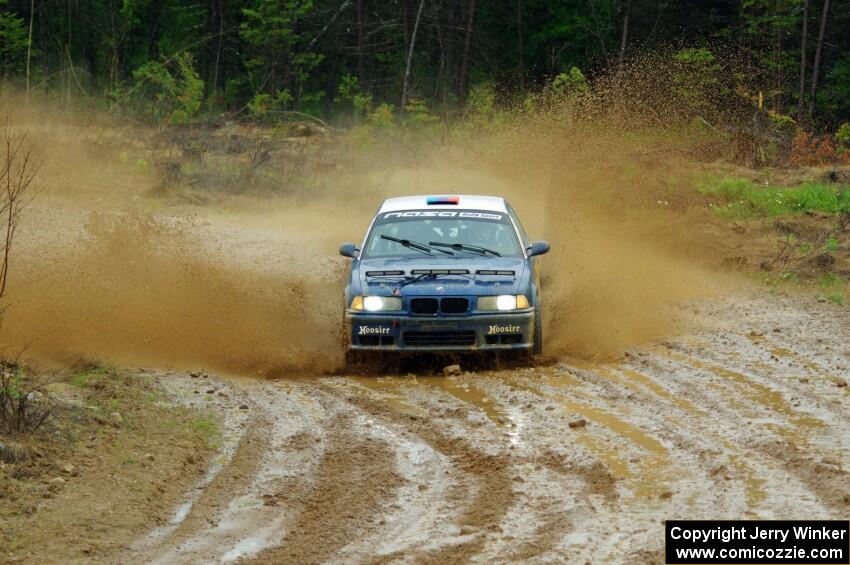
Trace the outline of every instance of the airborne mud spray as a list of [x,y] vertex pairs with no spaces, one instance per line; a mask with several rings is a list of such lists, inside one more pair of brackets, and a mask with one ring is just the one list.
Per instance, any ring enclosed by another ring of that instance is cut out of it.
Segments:
[[43,143],[48,158],[42,179],[44,190],[25,213],[13,261],[9,303],[2,335],[8,354],[42,362],[96,361],[258,374],[310,373],[332,370],[341,363],[340,331],[344,261],[335,254],[340,241],[358,241],[381,198],[397,195],[431,193],[504,195],[516,206],[532,237],[549,239],[554,251],[543,259],[547,352],[587,357],[618,357],[625,349],[673,330],[670,305],[717,290],[714,275],[693,258],[695,239],[688,234],[688,215],[694,213],[678,186],[691,172],[673,148],[680,140],[668,131],[662,136],[625,135],[610,116],[596,119],[592,127],[572,123],[561,107],[502,127],[485,127],[471,138],[434,148],[425,139],[395,148],[390,157],[368,159],[340,155],[340,165],[315,173],[309,188],[268,195],[217,196],[205,205],[150,197],[154,175],[121,162],[121,149],[79,140],[80,126],[76,124],[26,122]]

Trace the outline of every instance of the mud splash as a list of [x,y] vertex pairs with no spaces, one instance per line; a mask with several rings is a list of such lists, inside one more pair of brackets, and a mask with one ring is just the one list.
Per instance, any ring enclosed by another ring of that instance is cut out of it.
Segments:
[[253,260],[238,256],[252,241],[239,233],[216,234],[193,222],[135,214],[91,215],[83,233],[76,233],[73,227],[53,233],[50,247],[40,249],[35,262],[21,260],[11,291],[15,303],[9,310],[4,335],[11,348],[22,348],[26,357],[67,365],[81,360],[123,364],[142,364],[191,369],[206,369],[237,373],[272,374],[296,370],[324,371],[338,364],[338,331],[328,307],[336,300],[336,286],[322,281],[322,275],[303,263],[300,253],[287,254],[282,244],[279,258],[255,256]]
[[687,324],[675,304],[717,292],[721,284],[706,264],[694,259],[686,219],[690,213],[685,197],[674,210],[668,209],[670,186],[688,176],[691,167],[665,150],[647,160],[645,151],[658,140],[625,141],[604,128],[590,129],[565,124],[557,114],[538,115],[521,126],[481,130],[474,146],[453,140],[434,148],[422,138],[380,157],[370,153],[367,159],[340,140],[338,166],[305,180],[299,190],[274,194],[212,194],[201,204],[152,195],[152,172],[126,158],[120,147],[134,147],[123,131],[106,151],[84,124],[72,123],[50,130],[60,118],[50,114],[52,121],[27,123],[43,137],[52,155],[43,178],[45,198],[35,202],[21,230],[3,339],[7,351],[38,361],[67,363],[82,360],[269,375],[324,372],[340,366],[341,295],[346,261],[335,255],[341,241],[359,241],[374,209],[384,197],[428,193],[471,193],[504,195],[515,205],[533,238],[549,238],[554,251],[542,260],[547,352],[585,358],[615,359],[627,348],[675,331]]

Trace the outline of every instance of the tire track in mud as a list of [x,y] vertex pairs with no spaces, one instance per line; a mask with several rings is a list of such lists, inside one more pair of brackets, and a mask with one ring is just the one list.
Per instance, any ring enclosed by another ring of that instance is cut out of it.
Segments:
[[[206,390],[203,404],[212,405],[221,415],[222,441],[210,466],[203,477],[172,512],[169,519],[151,531],[131,548],[134,553],[152,553],[165,544],[174,543],[197,529],[208,526],[214,518],[216,508],[240,489],[242,475],[255,473],[260,463],[262,453],[268,449],[267,439],[268,423],[264,415],[241,410],[227,409],[227,404],[247,402],[246,395],[218,379],[206,380],[210,377],[205,374],[203,381],[196,381],[197,373],[191,380],[180,374],[161,374],[160,380],[173,396],[185,398],[184,402]],[[232,400],[222,401],[222,396]]]
[[[454,510],[453,523],[457,530],[446,532],[451,535],[442,546],[433,549],[405,548],[404,554],[413,555],[416,561],[422,563],[440,563],[464,561],[478,554],[484,546],[488,532],[498,532],[502,518],[512,505],[514,498],[510,473],[511,467],[509,457],[499,453],[490,453],[477,449],[468,441],[437,432],[432,424],[418,417],[394,410],[378,398],[364,396],[349,397],[348,402],[374,417],[387,420],[404,428],[427,443],[437,452],[447,457],[452,466],[452,472],[463,477],[450,488],[446,497],[450,507]],[[403,555],[401,551],[383,557],[380,561],[388,561]]]
[[261,552],[248,563],[282,562],[287,563],[322,563],[331,557],[357,537],[379,526],[376,518],[403,480],[394,469],[392,447],[380,440],[359,434],[358,426],[353,426],[351,416],[337,415],[327,424],[333,432],[328,439],[322,458],[316,470],[314,483],[305,495],[293,496],[293,491],[283,488],[274,495],[280,506],[300,509],[293,517],[287,533],[277,546]]
[[[731,371],[715,364],[729,361],[720,349],[711,349],[698,359],[690,358],[677,352],[670,356],[680,361],[723,377],[764,411],[779,421],[769,421],[761,426],[763,432],[748,438],[744,445],[758,456],[770,458],[810,491],[826,507],[845,512],[850,506],[850,472],[841,465],[842,455],[850,454],[850,441],[846,433],[836,432],[835,423],[850,424],[847,398],[835,394],[836,386],[829,370],[797,351],[798,344],[778,341],[777,334],[790,333],[775,329],[770,337],[754,332],[742,336],[754,346],[749,348],[738,345],[735,349],[739,371]],[[840,371],[843,367],[840,361],[835,365]],[[762,358],[769,354],[769,363]],[[823,342],[823,338],[815,338],[816,342]]]
[[[242,437],[235,455],[206,487],[203,494],[194,503],[185,519],[172,534],[139,546],[132,554],[135,561],[161,563],[229,562],[258,552],[268,546],[278,544],[285,516],[272,506],[264,495],[287,483],[300,487],[298,477],[302,472],[309,482],[322,445],[303,453],[294,448],[305,434],[305,427],[323,431],[320,411],[304,398],[288,399],[287,391],[258,382],[232,380],[228,382],[248,401],[252,416],[246,424],[252,427]],[[287,418],[296,413],[298,418]]]

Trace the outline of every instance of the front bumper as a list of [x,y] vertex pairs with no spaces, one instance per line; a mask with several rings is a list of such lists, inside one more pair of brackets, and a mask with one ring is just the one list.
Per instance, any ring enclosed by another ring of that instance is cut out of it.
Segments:
[[350,337],[350,350],[396,351],[463,351],[531,349],[533,342],[534,320],[534,309],[507,313],[503,312],[460,316],[427,316],[393,315],[386,313],[369,313],[346,311],[346,330]]

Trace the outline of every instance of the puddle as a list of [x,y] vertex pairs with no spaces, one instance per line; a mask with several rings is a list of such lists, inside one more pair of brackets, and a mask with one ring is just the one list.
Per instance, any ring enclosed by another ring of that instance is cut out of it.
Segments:
[[498,403],[479,388],[456,377],[417,377],[416,382],[425,383],[477,408],[492,422],[500,427],[510,420],[507,413],[501,409]]
[[427,411],[420,406],[410,402],[407,397],[401,389],[402,385],[411,381],[393,377],[364,377],[349,377],[347,380],[355,382],[360,385],[374,391],[381,393],[382,400],[395,411],[405,415],[423,418],[429,415]]
[[798,362],[810,370],[817,372],[823,370],[821,366],[814,362],[806,358],[802,355],[790,349],[783,347],[776,347],[770,346],[769,341],[766,337],[752,334],[745,335],[749,341],[755,345],[759,345],[772,355],[779,359],[790,359]]
[[[630,489],[635,499],[654,499],[667,489],[667,482],[671,480],[673,470],[670,465],[667,449],[658,441],[638,428],[622,420],[613,414],[602,409],[576,401],[562,394],[550,393],[537,386],[516,379],[511,382],[515,387],[555,402],[570,412],[579,414],[585,418],[608,429],[648,452],[650,456],[625,461],[620,446],[612,446],[588,429],[573,430],[575,441],[586,447],[593,456],[606,465],[614,477],[623,481],[623,486]],[[568,386],[574,391],[581,387],[581,383],[570,375],[536,375],[535,379],[539,382],[558,389]]]
[[688,400],[678,397],[660,385],[648,376],[623,366],[617,366],[615,369],[630,379],[636,381],[653,392],[656,395],[672,402],[681,408],[692,413],[705,414]]
[[[537,393],[549,397],[559,403],[570,411],[580,414],[584,417],[605,426],[651,453],[666,455],[667,449],[659,442],[638,428],[627,423],[611,413],[587,404],[580,403],[560,394],[550,395],[537,389]],[[564,388],[566,384],[575,388],[581,386],[580,382],[572,376],[562,375],[540,375],[539,381],[555,388]]]
[[[748,510],[754,510],[763,502],[767,499],[767,494],[764,488],[766,480],[754,476],[752,469],[736,457],[730,455],[730,463],[741,476],[744,486]],[[735,446],[727,445],[728,449],[732,450]]]
[[423,417],[428,415],[428,411],[416,404],[410,402],[401,388],[405,385],[424,384],[456,398],[465,403],[473,406],[480,411],[492,422],[496,425],[502,427],[510,418],[499,406],[496,400],[490,397],[479,388],[456,377],[423,376],[411,377],[367,377],[351,377],[350,380],[368,388],[380,392],[387,403],[396,410],[402,413]]
[[787,404],[781,392],[755,381],[742,373],[686,356],[679,354],[670,354],[671,357],[698,369],[706,370],[720,377],[740,385],[743,395],[752,401],[766,408],[771,412],[785,416],[788,423],[796,429],[773,422],[769,425],[779,434],[795,441],[805,441],[804,432],[825,427],[824,422],[818,418],[797,412]]

